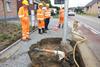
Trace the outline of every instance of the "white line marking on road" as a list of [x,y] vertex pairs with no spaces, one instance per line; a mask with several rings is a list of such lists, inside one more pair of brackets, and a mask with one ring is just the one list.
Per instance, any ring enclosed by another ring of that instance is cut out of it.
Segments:
[[90,26],[85,24],[83,24],[84,26],[91,30],[91,32],[95,33],[96,34],[100,34],[100,32],[96,30]]

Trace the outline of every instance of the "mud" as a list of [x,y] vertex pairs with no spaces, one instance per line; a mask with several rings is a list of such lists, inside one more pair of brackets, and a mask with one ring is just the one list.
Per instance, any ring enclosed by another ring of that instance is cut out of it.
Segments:
[[44,39],[37,43],[38,44],[33,44],[30,48],[31,52],[30,50],[29,53],[29,54],[31,58],[32,62],[32,66],[35,67],[60,67],[59,63],[57,61],[58,58],[53,54],[52,53],[42,52],[36,52],[38,51],[34,52],[32,51],[34,48],[38,48],[43,49],[43,48],[53,50],[59,50],[60,48],[60,44],[59,46],[61,39],[60,38],[58,39],[54,38],[56,39],[50,38],[52,39],[46,38],[48,39]]
[[[66,56],[68,59],[67,60],[63,60],[59,61],[58,59],[59,57],[58,56],[51,53],[44,52],[34,51],[35,48],[45,49],[54,50],[59,50],[65,52],[63,47],[61,45],[61,40],[63,39],[59,38],[45,38],[47,39],[42,39],[41,41],[37,43],[32,45],[30,48],[29,52],[28,53],[30,58],[32,62],[32,67],[77,67],[74,62],[73,58],[73,54],[71,53],[67,53]],[[77,47],[76,52],[76,59],[78,62],[80,66],[81,67],[85,67],[82,60],[79,49]],[[74,41],[70,41],[71,46],[74,47],[74,46],[76,42]]]
[[43,52],[33,51],[34,48],[46,49],[53,50],[59,50],[64,52],[64,50],[61,45],[61,40],[63,39],[59,38],[47,38],[42,40],[36,44],[34,44],[30,47],[30,51],[28,53],[31,59],[32,63],[32,67],[71,67],[74,65],[70,66],[70,63],[66,62],[65,60],[63,61],[64,60],[60,61],[58,59],[60,58],[58,56],[51,53]]

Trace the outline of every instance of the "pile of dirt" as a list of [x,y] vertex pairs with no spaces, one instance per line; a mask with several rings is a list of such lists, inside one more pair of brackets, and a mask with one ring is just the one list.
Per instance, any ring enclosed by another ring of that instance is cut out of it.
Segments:
[[[52,50],[56,50],[63,51],[64,52],[60,43],[61,43],[61,38],[47,38],[42,40],[36,44],[34,44],[30,47],[30,51],[28,52],[30,57],[32,61],[32,66],[35,67],[72,67],[68,64],[70,63],[64,62],[63,64],[60,60],[59,62],[59,57],[56,55],[51,53],[38,51],[34,51],[35,48],[44,49]],[[66,66],[61,66],[64,65]]]
[[4,49],[13,43],[21,37],[21,34],[19,26],[15,24],[6,24],[6,25],[2,23],[0,23],[0,51]]

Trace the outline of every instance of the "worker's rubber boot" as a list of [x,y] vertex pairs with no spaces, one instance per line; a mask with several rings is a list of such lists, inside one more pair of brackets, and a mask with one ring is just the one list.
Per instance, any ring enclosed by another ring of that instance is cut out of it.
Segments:
[[27,41],[27,38],[26,37],[22,37],[21,40],[23,41]]
[[28,33],[26,36],[27,41],[28,40],[32,40],[31,39],[30,37]]
[[62,30],[64,26],[62,23]]
[[41,34],[42,34],[41,29],[38,29],[38,33]]
[[59,24],[58,28],[62,27],[61,26],[61,24]]
[[32,39],[28,37],[27,40],[31,40]]
[[45,33],[47,33],[45,29],[43,28],[42,27],[42,32]]
[[35,30],[35,26],[33,26],[32,28],[33,32]]

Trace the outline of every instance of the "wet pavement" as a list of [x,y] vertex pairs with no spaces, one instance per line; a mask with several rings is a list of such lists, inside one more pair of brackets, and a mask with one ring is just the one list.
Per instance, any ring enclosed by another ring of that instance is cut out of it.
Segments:
[[[8,50],[6,54],[6,51],[4,55],[3,54],[4,59],[3,57],[2,61],[0,61],[0,67],[31,67],[31,61],[28,54],[29,47],[33,44],[37,43],[39,41],[44,38],[46,38],[50,37],[48,38],[53,37],[62,37],[62,29],[56,30],[58,29],[55,30],[53,26],[54,26],[55,22],[56,24],[57,22],[56,18],[54,21],[53,19],[51,24],[50,22],[50,28],[49,26],[50,30],[46,33],[41,35],[37,33],[39,32],[37,31],[34,32],[30,35],[31,39],[32,40],[25,42],[21,41],[16,45],[18,46],[14,46],[14,47],[11,52],[11,49],[9,52]],[[10,56],[10,52],[11,54],[13,50],[13,55],[12,55],[7,59],[6,60],[5,62],[5,57],[8,57],[9,54]],[[15,50],[15,54],[14,52]]]
[[100,18],[89,16],[81,15],[77,15],[74,17],[70,17],[70,20],[74,19],[78,20],[80,24],[79,23],[80,28],[79,26],[79,32],[80,30],[82,34],[86,37],[88,41],[87,40],[87,45],[93,53],[93,54],[97,59],[100,64]]
[[93,54],[95,56],[99,63],[100,63],[100,34],[95,34],[95,33],[91,31],[92,30],[88,28],[83,25],[81,25],[81,27],[79,29],[83,35],[87,38],[87,43],[88,45],[87,46],[89,47]]
[[[41,34],[43,35],[38,34],[38,31],[33,32],[30,36],[31,38],[31,40],[26,42],[24,42],[22,41],[17,44],[17,46],[14,46],[14,47],[12,51],[8,51],[8,53],[11,53],[13,51],[13,55],[11,56],[7,59],[6,60],[5,62],[5,58],[2,62],[0,59],[0,67],[31,67],[31,61],[28,55],[28,52],[29,48],[31,45],[36,43],[42,39],[50,37],[62,37],[63,36],[63,32],[62,34],[63,30],[61,29],[55,29],[55,25],[57,24],[58,20],[57,19],[53,19],[51,23],[49,25],[51,26],[49,28],[51,29],[45,34]],[[98,62],[100,62],[100,34],[96,34],[92,32],[91,31],[90,29],[83,25],[81,25],[81,27],[79,29],[83,35],[85,35],[88,39],[87,43],[89,48],[90,48],[96,58],[97,58]],[[5,53],[4,58],[7,57],[8,57],[9,54]]]

